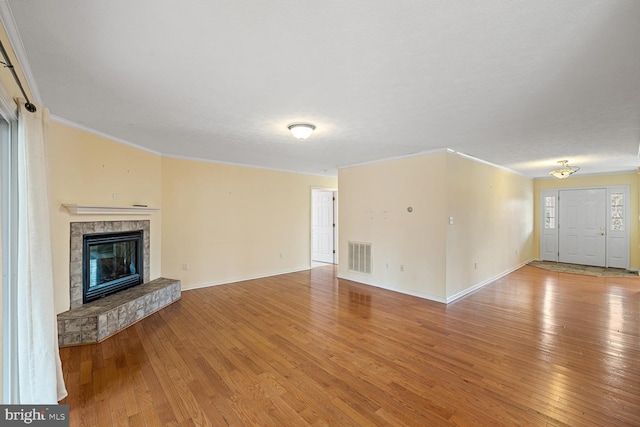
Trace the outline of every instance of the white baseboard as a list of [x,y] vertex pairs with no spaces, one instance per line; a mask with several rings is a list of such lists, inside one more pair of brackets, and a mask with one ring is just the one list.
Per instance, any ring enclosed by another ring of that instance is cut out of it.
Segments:
[[490,278],[476,284],[447,298],[446,303],[452,302],[483,287],[501,278],[522,267],[528,264],[533,259],[530,259],[516,266]]
[[420,292],[407,289],[394,287],[381,284],[370,281],[364,280],[363,281],[361,277],[353,276],[338,275],[339,279],[349,280],[355,282],[391,291],[414,296],[425,299],[442,303],[446,303],[446,300],[444,298]]
[[[409,295],[441,303],[448,304],[482,288],[533,261],[535,259],[531,259],[481,282],[473,285],[466,289],[446,298],[412,290],[394,287],[373,282],[374,281],[365,280],[361,277],[338,274],[338,278],[355,282],[391,291]],[[183,288],[182,291],[186,291],[216,286],[236,283],[250,280],[259,279],[285,274],[293,273],[310,270],[310,267],[280,271],[262,275],[252,276],[222,280],[223,281],[205,283],[191,286],[187,288]]]
[[520,264],[483,281],[473,285],[449,297],[445,298],[440,297],[416,291],[384,285],[372,281],[364,280],[360,277],[344,275],[338,275],[338,278],[353,281],[359,283],[413,296],[437,302],[448,304],[482,288],[531,262],[533,260],[528,260]]
[[242,277],[240,278],[226,279],[221,281],[204,283],[191,286],[187,288],[183,288],[182,291],[186,291],[216,286],[236,283],[251,280],[259,279],[281,275],[286,274],[293,273],[310,270],[310,267],[305,267],[296,269],[274,272],[262,275]]

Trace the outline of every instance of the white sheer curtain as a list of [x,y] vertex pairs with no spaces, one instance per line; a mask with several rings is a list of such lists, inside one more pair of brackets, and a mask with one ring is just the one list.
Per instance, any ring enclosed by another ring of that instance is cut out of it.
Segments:
[[18,232],[18,266],[17,273],[18,375],[19,403],[28,404],[55,404],[67,395],[63,379],[57,339],[57,324],[54,303],[47,168],[46,145],[48,110],[40,106],[35,113],[26,112],[23,101],[19,103],[18,130],[18,203],[19,207]]

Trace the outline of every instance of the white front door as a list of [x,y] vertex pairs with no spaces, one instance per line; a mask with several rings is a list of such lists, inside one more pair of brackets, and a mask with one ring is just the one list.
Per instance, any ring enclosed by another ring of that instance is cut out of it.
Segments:
[[335,258],[334,231],[335,227],[334,192],[329,190],[312,190],[312,214],[311,223],[312,245],[312,261],[335,263]]
[[559,231],[559,262],[597,266],[605,266],[606,246],[606,189],[596,189],[559,190]]

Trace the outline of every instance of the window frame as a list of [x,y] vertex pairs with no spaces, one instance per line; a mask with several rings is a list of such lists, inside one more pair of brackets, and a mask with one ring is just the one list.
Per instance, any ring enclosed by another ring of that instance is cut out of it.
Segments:
[[16,375],[18,362],[17,351],[17,325],[15,311],[17,304],[16,298],[17,290],[17,240],[18,198],[17,167],[18,163],[17,116],[17,109],[15,103],[7,101],[9,97],[0,85],[0,226],[2,253],[1,275],[2,279],[2,349],[1,353],[2,365],[2,404],[17,404],[19,396],[18,383]]

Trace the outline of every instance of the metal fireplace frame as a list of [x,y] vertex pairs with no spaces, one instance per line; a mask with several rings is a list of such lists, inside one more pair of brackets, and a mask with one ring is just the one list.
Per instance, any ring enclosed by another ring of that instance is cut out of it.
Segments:
[[[143,275],[144,269],[144,230],[133,230],[127,231],[83,234],[82,262],[82,276],[83,304],[110,295],[114,293],[143,283],[144,279]],[[127,242],[133,240],[136,244],[135,252],[136,254],[136,260],[135,267],[136,273],[103,283],[97,286],[90,286],[90,247],[96,245],[114,243]]]

